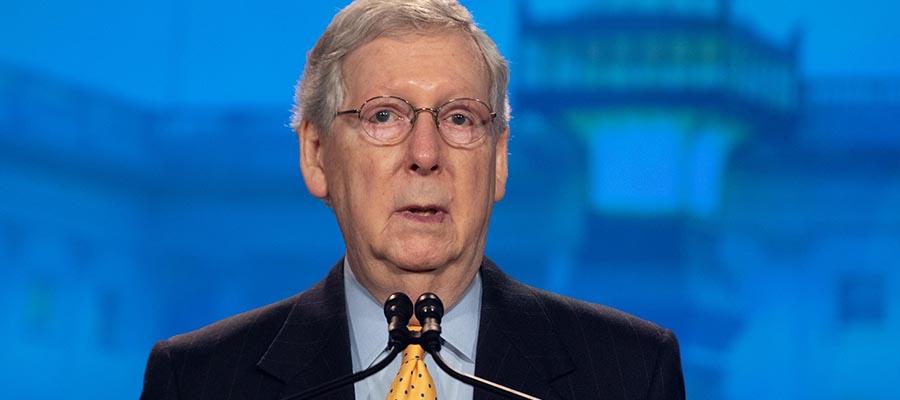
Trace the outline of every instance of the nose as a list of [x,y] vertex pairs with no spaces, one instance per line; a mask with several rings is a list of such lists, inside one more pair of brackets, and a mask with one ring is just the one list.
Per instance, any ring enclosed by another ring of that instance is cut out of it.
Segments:
[[[441,138],[434,111],[430,109],[418,109],[416,115],[408,141],[407,148],[410,160],[409,169],[417,174],[426,175],[437,172],[441,167],[442,138]],[[419,114],[423,111],[426,112],[427,116]]]

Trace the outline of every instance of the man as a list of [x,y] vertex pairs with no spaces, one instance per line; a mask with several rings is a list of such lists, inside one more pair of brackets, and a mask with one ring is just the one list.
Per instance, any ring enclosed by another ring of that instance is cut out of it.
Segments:
[[[543,399],[678,399],[685,398],[677,344],[672,332],[616,311],[543,292],[515,282],[483,255],[491,206],[503,197],[507,175],[508,116],[506,63],[486,34],[475,26],[467,10],[450,0],[388,1],[356,1],[338,13],[310,54],[298,91],[298,103],[293,122],[300,144],[300,166],[308,190],[333,208],[346,245],[346,255],[318,285],[291,298],[158,343],[150,354],[141,399],[278,399],[365,368],[381,359],[388,336],[380,305],[392,292],[404,292],[414,299],[424,292],[435,292],[445,303],[442,354],[451,366]],[[324,398],[363,399],[406,398],[395,390],[404,376],[420,379],[402,388],[411,393],[415,383],[429,387],[428,398],[494,398],[446,376],[428,355],[421,357],[412,373],[399,358],[379,374],[330,394]],[[425,393],[414,392],[415,398],[427,398]]]

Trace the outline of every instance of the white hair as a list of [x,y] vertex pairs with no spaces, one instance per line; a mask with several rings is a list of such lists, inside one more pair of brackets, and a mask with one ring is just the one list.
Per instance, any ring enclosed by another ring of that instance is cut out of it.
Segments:
[[304,72],[296,87],[295,104],[292,111],[291,128],[298,130],[302,120],[306,120],[321,132],[326,134],[343,100],[344,92],[342,65],[345,56],[357,48],[381,36],[406,34],[412,32],[439,33],[447,31],[465,34],[471,37],[483,57],[490,78],[489,105],[498,115],[499,132],[505,129],[511,116],[507,90],[509,70],[507,63],[490,37],[475,24],[469,11],[455,0],[356,0],[340,11],[333,19],[308,55]]

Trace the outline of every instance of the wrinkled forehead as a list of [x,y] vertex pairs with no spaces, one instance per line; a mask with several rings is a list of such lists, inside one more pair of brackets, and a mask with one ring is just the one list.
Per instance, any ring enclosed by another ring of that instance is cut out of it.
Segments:
[[[377,36],[361,44],[348,53],[341,62],[342,85],[345,93],[355,89],[354,85],[372,83],[373,78],[410,73],[436,78],[440,74],[447,74],[446,79],[466,79],[458,84],[472,87],[472,91],[477,92],[467,95],[482,97],[486,100],[490,89],[490,76],[485,56],[471,35],[458,29],[446,28],[432,29],[396,29]],[[413,78],[398,75],[396,78]]]

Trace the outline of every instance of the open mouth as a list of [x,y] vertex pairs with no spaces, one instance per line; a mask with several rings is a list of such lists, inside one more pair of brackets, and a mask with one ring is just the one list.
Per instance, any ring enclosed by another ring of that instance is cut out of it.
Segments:
[[413,205],[411,206],[404,207],[397,211],[403,215],[419,221],[428,222],[440,222],[446,214],[446,210],[443,207],[431,205]]
[[408,212],[419,215],[426,216],[437,214],[439,212],[443,212],[437,207],[422,207],[414,206],[412,207],[407,207],[402,211]]

